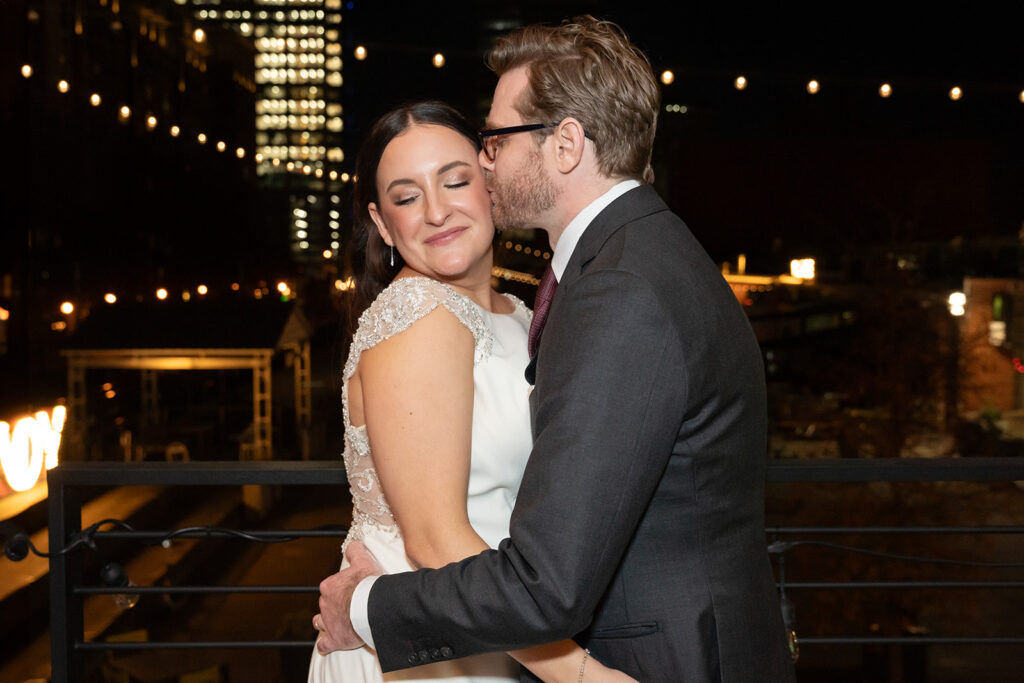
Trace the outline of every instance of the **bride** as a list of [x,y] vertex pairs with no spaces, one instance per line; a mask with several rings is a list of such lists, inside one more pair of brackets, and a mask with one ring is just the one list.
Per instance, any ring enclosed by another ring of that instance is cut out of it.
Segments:
[[[389,574],[421,567],[439,567],[497,546],[508,534],[510,516],[531,445],[528,386],[524,378],[530,312],[521,301],[491,288],[494,232],[487,189],[477,158],[479,148],[475,132],[458,112],[441,102],[421,102],[395,109],[378,120],[358,155],[354,240],[365,271],[356,275],[359,294],[369,306],[360,316],[343,373],[344,458],[353,500],[353,517],[346,543],[359,539]],[[384,675],[371,648],[320,655],[314,647],[308,676],[311,683],[330,683],[403,680],[517,682],[520,663],[543,681],[633,681],[626,674],[601,666],[571,640],[509,653],[497,653],[432,663]]]

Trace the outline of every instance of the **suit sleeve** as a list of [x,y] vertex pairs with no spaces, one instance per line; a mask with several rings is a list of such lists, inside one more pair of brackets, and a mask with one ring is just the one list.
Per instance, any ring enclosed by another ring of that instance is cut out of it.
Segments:
[[683,417],[686,381],[680,337],[648,283],[627,271],[603,270],[584,275],[556,295],[538,355],[534,446],[512,516],[510,536],[498,548],[439,569],[384,576],[375,583],[369,597],[369,619],[381,665],[387,671],[419,664],[424,654],[441,652],[443,658],[466,656],[486,651],[511,650],[570,637],[586,628],[636,529],[666,467]]

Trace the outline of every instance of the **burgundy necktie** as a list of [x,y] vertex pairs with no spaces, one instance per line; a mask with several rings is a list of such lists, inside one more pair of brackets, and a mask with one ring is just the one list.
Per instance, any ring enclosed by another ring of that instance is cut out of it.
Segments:
[[537,289],[532,321],[529,332],[528,341],[528,348],[531,358],[536,355],[537,350],[550,305],[558,283],[552,268],[548,266],[543,275]]

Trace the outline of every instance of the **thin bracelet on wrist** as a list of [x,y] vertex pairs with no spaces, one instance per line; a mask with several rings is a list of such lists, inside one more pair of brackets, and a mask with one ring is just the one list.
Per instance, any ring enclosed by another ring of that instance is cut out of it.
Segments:
[[577,683],[582,683],[583,679],[586,662],[590,654],[589,649],[584,649],[584,653],[579,672]]

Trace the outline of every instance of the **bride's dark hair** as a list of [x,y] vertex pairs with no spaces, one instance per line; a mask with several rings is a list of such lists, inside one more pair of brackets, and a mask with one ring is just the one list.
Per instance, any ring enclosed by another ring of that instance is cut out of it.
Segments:
[[381,116],[375,123],[360,148],[356,162],[357,179],[354,192],[353,231],[350,252],[352,270],[356,286],[356,295],[350,318],[350,325],[353,329],[359,315],[393,279],[404,264],[400,255],[394,251],[394,265],[391,265],[391,248],[384,242],[370,216],[368,207],[371,202],[379,205],[376,177],[381,157],[391,141],[414,125],[425,124],[444,126],[462,135],[479,151],[479,141],[475,129],[461,113],[446,103],[434,99],[405,104]]

